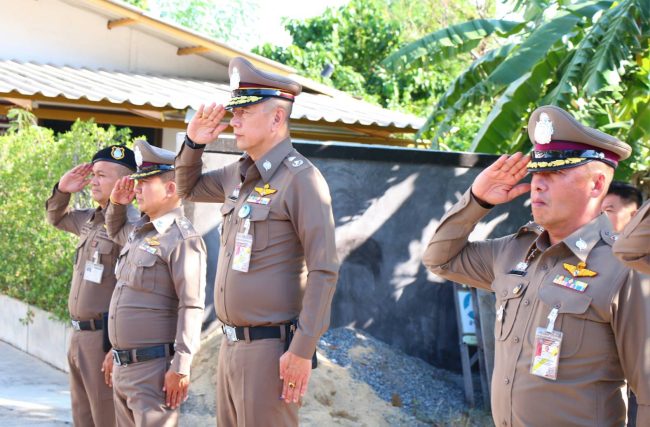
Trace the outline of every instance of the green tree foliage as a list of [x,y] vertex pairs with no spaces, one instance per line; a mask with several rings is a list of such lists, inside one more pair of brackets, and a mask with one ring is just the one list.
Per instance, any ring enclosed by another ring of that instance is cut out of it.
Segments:
[[[0,136],[0,180],[3,184],[0,188],[0,251],[4,259],[0,266],[0,292],[19,299],[54,313],[61,318],[67,318],[67,296],[72,273],[74,251],[77,238],[69,233],[57,230],[46,221],[45,202],[50,195],[54,185],[65,172],[77,164],[89,161],[97,150],[111,144],[120,143],[131,144],[130,129],[117,130],[113,127],[105,129],[91,122],[77,121],[68,132],[56,135],[49,129],[36,126],[34,116],[24,110],[14,109],[7,115],[13,120],[11,129],[4,135]],[[88,191],[73,195],[72,203],[79,208],[91,207],[93,202]]]
[[[399,74],[390,74],[378,66],[381,60],[394,51],[407,40],[408,35],[416,33],[417,25],[422,21],[417,13],[422,11],[431,2],[422,2],[415,8],[406,2],[389,2],[385,0],[352,0],[343,7],[328,9],[320,16],[304,20],[288,20],[284,26],[294,40],[290,46],[282,47],[266,44],[255,49],[256,53],[296,68],[304,75],[385,107],[420,114],[427,109],[432,93],[440,93],[450,83],[449,74],[460,70],[461,59],[449,64],[443,64],[428,70],[413,68]],[[321,73],[328,64],[334,67],[333,75],[323,77]]]
[[214,38],[220,41],[243,49],[258,39],[258,34],[248,31],[239,31],[240,28],[254,28],[259,20],[257,11],[258,5],[257,0],[230,0],[226,1],[204,0],[124,0],[125,2],[149,12],[161,18],[191,30]]
[[[488,108],[489,113],[471,142],[471,151],[498,153],[530,149],[530,143],[525,128],[526,119],[534,107],[550,103],[570,110],[584,122],[627,141],[634,147],[634,157],[617,171],[619,178],[629,178],[634,171],[641,175],[648,172],[650,131],[650,63],[648,59],[650,28],[650,3],[646,0],[596,0],[575,2],[566,0],[523,0],[516,3],[515,10],[525,18],[519,22],[479,19],[451,25],[405,45],[384,60],[383,65],[395,74],[403,74],[411,69],[447,61],[460,53],[472,51],[488,36],[496,45],[475,59],[449,86],[444,94],[438,98],[433,112],[421,132],[433,135],[433,147],[450,137],[450,130],[470,111]],[[430,64],[421,61],[426,56]]]

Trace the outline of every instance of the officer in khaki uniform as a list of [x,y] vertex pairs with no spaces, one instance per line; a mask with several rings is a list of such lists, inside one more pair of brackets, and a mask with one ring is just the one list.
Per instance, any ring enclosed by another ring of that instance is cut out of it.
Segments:
[[623,231],[613,246],[614,253],[620,260],[630,267],[647,274],[650,274],[650,201],[646,201]]
[[[300,398],[306,391],[318,339],[327,330],[338,271],[331,201],[327,184],[316,167],[292,147],[288,124],[294,98],[301,92],[301,86],[290,79],[260,71],[242,57],[230,61],[229,70],[232,98],[226,106],[202,106],[189,124],[185,142],[176,160],[178,190],[182,197],[190,201],[222,203],[223,227],[214,296],[217,316],[224,325],[225,336],[220,350],[217,378],[217,422],[219,426],[289,426],[298,424],[298,409]],[[226,109],[232,111],[231,123],[239,148],[246,152],[238,161],[217,170],[201,174],[204,145],[215,140],[226,125],[221,123]]]
[[[502,157],[480,174],[462,198],[443,218],[423,256],[423,262],[432,272],[444,278],[496,292],[495,365],[492,380],[492,413],[496,426],[623,426],[626,414],[622,391],[625,379],[637,395],[639,406],[637,420],[639,426],[650,426],[650,278],[627,268],[614,258],[611,248],[614,238],[610,221],[599,210],[618,161],[627,158],[631,151],[629,146],[604,133],[583,126],[564,110],[547,105],[534,111],[528,125],[529,136],[535,143],[532,159],[519,153]],[[530,190],[534,222],[521,227],[516,234],[496,239],[468,243],[468,235],[494,205],[508,201]],[[518,183],[528,172],[532,173],[532,184]]]
[[[73,274],[68,303],[73,329],[68,356],[69,361],[73,423],[80,426],[115,426],[115,421],[110,378],[111,361],[108,341],[104,335],[104,314],[108,312],[109,303],[115,285],[114,266],[121,247],[108,238],[105,227],[105,211],[113,185],[121,177],[134,171],[136,167],[133,151],[123,146],[113,145],[98,151],[93,157],[91,163],[78,165],[66,173],[54,187],[52,194],[46,203],[48,221],[57,228],[79,236],[76,250]],[[69,205],[71,194],[80,191],[90,183],[92,199],[100,205],[95,209],[71,209]],[[133,220],[139,214],[131,205],[127,211]],[[106,376],[101,371],[104,364]]]
[[[151,146],[144,141],[137,140],[134,147],[138,169],[136,173],[117,182],[112,192],[106,220],[109,237],[125,246],[120,253],[116,269],[117,284],[111,300],[109,312],[109,334],[115,361],[113,385],[118,426],[177,426],[180,403],[186,399],[190,380],[190,369],[193,356],[199,349],[205,296],[206,252],[203,240],[184,215],[174,180],[174,153]],[[126,223],[126,205],[130,204],[135,196],[144,215],[134,224]]]

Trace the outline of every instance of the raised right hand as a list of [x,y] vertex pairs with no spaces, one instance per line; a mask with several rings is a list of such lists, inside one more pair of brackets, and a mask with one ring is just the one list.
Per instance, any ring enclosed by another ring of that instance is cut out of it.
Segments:
[[495,162],[479,174],[475,179],[472,185],[472,194],[482,201],[492,205],[496,205],[508,202],[521,195],[530,191],[531,186],[527,183],[517,184],[527,175],[527,165],[530,159],[529,155],[524,156],[520,151],[510,156],[504,154]]
[[208,106],[201,105],[199,109],[193,117],[188,125],[187,134],[191,141],[197,144],[208,144],[213,142],[218,138],[219,134],[228,127],[228,123],[220,123],[226,112],[223,106],[213,103]]
[[88,163],[81,164],[71,169],[63,175],[58,184],[59,191],[66,193],[75,193],[80,191],[91,182],[91,178],[88,177],[92,172],[92,164]]
[[133,200],[135,196],[134,185],[135,187],[135,181],[128,176],[125,176],[116,181],[110,197],[111,202],[122,205],[126,205],[130,204]]

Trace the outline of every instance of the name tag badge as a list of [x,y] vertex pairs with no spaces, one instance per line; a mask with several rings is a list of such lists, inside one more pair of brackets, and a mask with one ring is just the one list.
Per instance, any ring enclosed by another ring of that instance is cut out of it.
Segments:
[[86,261],[84,273],[84,280],[98,284],[102,283],[101,282],[104,267],[102,264],[98,264],[91,261]]
[[236,234],[235,245],[233,253],[232,269],[241,272],[248,272],[252,250],[253,236],[248,233],[250,225],[250,219],[246,219],[244,222],[244,231]]
[[555,307],[549,315],[549,325],[545,328],[539,326],[536,330],[534,351],[530,370],[531,374],[551,380],[556,380],[558,371],[559,362],[559,358],[563,336],[562,332],[553,330],[555,321],[559,312]]
[[253,238],[251,234],[237,233],[235,243],[232,266],[233,270],[248,273],[252,249]]

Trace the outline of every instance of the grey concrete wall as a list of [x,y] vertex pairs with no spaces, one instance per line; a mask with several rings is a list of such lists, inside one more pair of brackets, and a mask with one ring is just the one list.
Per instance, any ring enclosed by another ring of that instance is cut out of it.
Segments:
[[[341,263],[340,275],[332,308],[332,327],[351,325],[362,329],[409,354],[417,356],[439,367],[460,370],[460,361],[452,286],[427,271],[421,264],[421,256],[442,215],[470,185],[479,171],[495,157],[361,147],[330,147],[295,144],[322,172],[330,187],[336,226],[337,249]],[[186,205],[186,211],[206,240],[210,261],[208,275],[208,320],[214,319],[212,294],[219,244],[218,226],[221,220],[218,205],[198,203]],[[472,239],[509,234],[530,218],[529,209],[524,206],[525,199],[521,198],[510,205],[496,208],[477,228]],[[220,152],[206,152],[203,157],[206,171],[217,168],[237,159],[239,155]],[[230,147],[212,147],[224,151]]]

